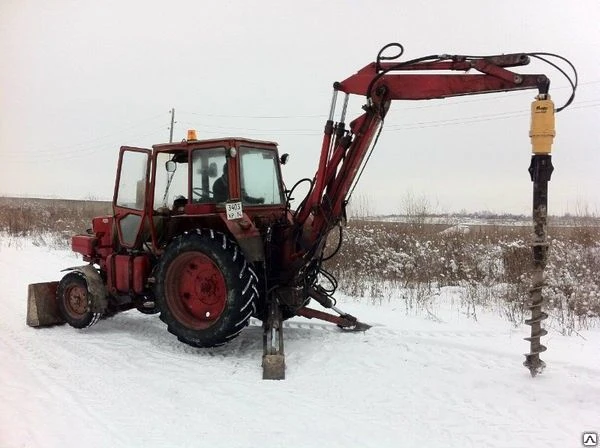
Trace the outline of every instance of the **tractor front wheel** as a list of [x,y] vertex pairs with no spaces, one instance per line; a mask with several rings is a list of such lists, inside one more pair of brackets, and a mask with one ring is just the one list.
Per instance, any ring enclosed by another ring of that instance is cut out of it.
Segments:
[[80,329],[89,327],[95,324],[101,318],[101,313],[92,311],[92,298],[89,292],[85,276],[79,272],[71,272],[63,277],[59,283],[57,291],[57,303],[59,311],[66,322],[73,327]]
[[255,311],[255,300],[258,296],[257,285],[257,277],[238,245],[221,232],[203,229],[185,233],[175,238],[167,247],[160,259],[156,272],[155,298],[160,312],[160,317],[167,325],[168,331],[177,336],[180,341],[196,347],[213,347],[229,341],[239,334]]

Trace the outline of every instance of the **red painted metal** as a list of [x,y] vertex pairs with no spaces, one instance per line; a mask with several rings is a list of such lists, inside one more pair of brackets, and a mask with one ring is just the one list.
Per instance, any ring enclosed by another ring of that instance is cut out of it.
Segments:
[[225,280],[221,271],[211,258],[200,252],[193,251],[181,254],[171,264],[167,271],[165,282],[167,291],[165,296],[171,310],[178,320],[190,328],[197,330],[209,328],[218,320],[225,308],[227,300],[227,289]]
[[145,291],[145,285],[151,269],[149,255],[139,255],[135,256],[125,255],[114,255],[110,257],[110,262],[108,271],[109,283],[114,286],[115,290],[121,293],[128,293],[133,292],[137,294],[143,294]]
[[333,323],[342,327],[350,327],[356,324],[356,321],[353,321],[341,316],[334,315],[310,308],[306,307],[301,307],[303,308],[298,309],[296,313],[297,315],[305,317],[309,319],[315,318],[321,320]]
[[479,58],[458,55],[452,56],[450,60],[427,62],[420,62],[409,64],[405,64],[401,62],[371,62],[356,72],[359,74],[374,74],[385,71],[413,71],[417,70],[422,71],[436,70],[463,71],[468,71],[472,69],[478,69],[479,64],[487,64],[498,67],[514,67],[528,65],[530,61],[530,57],[523,53],[517,53],[515,54],[509,54],[483,57]]
[[[394,100],[413,100],[436,99],[473,94],[491,93],[495,92],[536,88],[538,84],[538,75],[522,75],[522,80],[518,84],[501,78],[491,77],[487,74],[443,75],[413,74],[395,74],[393,75],[384,75],[379,81],[375,81],[372,87],[372,93],[381,85],[385,85],[388,89],[388,98]],[[340,88],[343,92],[362,95],[366,95],[369,86],[375,76],[369,75],[355,75],[342,82]]]
[[113,218],[109,216],[105,216],[103,217],[97,217],[92,219],[92,230],[94,234],[98,240],[98,246],[103,247],[107,247],[112,245],[112,240]]
[[108,290],[110,294],[116,294],[117,292],[115,285],[115,253],[109,254],[106,258],[105,267],[106,265],[106,285]]
[[150,273],[151,268],[150,263],[149,256],[145,255],[141,255],[133,257],[133,271],[131,276],[132,280],[132,285],[130,285],[133,291],[137,294],[141,294],[144,292],[145,288],[146,281]]
[[226,213],[220,213],[219,215],[223,222],[226,227],[236,240],[253,237],[260,237],[260,234],[253,221],[248,215],[245,210],[242,215],[242,218],[234,220],[228,220],[226,217]]
[[97,240],[94,249],[94,254],[91,261],[92,261],[100,265],[102,269],[106,268],[105,260],[107,256],[113,252],[114,220],[112,216],[104,216],[102,217],[97,217],[92,219],[92,230]]
[[[227,151],[229,152],[228,157],[228,176],[229,196],[232,200],[236,199],[241,201],[241,189],[239,177],[239,160],[240,155],[239,144],[233,141],[228,142]],[[235,159],[230,155],[231,148],[234,148],[236,152]]]
[[[217,204],[207,204],[189,203],[184,206],[184,213],[187,215],[204,215],[217,214],[218,212]],[[220,208],[223,209],[222,205]]]
[[130,261],[131,257],[127,255],[117,255],[113,258],[115,259],[115,263],[114,282],[115,286],[118,291],[127,293],[130,289],[130,274],[131,276]]
[[[151,194],[148,194],[150,182],[151,154],[151,149],[123,146],[120,149],[116,179],[113,197],[113,212],[120,244],[124,247],[129,248],[135,248],[138,244],[140,235],[144,227],[145,223],[152,222],[152,211]],[[148,155],[145,173],[144,196],[143,210],[137,210],[124,207],[117,205],[118,189],[119,189],[124,152],[133,152],[144,153]],[[119,223],[121,219],[131,214],[140,216],[142,218],[137,230],[137,235],[135,241],[130,244],[124,240]]]
[[[342,212],[343,202],[366,156],[367,150],[370,146],[377,130],[381,124],[381,120],[378,115],[369,114],[365,114],[351,124],[351,129],[355,132],[356,138],[362,146],[358,150],[350,152],[343,161],[341,167],[333,167],[337,173],[333,181],[331,181],[331,190],[326,191],[330,201],[331,214],[334,216],[341,216]],[[320,213],[315,218],[315,227],[320,228],[326,225],[330,218]]]
[[97,241],[97,237],[90,235],[74,235],[71,240],[71,247],[73,251],[82,254],[85,260],[89,259],[93,256],[94,252],[94,248]]
[[[332,137],[333,129],[333,122],[329,119],[325,126],[324,134],[322,143],[319,163],[317,172],[322,174],[316,176],[315,183],[310,195],[308,202],[312,204],[316,204],[319,202],[322,195],[325,184],[325,179],[323,175],[326,171],[327,167],[328,155]],[[306,207],[299,211],[298,218],[298,222],[304,222],[311,211],[311,208]]]

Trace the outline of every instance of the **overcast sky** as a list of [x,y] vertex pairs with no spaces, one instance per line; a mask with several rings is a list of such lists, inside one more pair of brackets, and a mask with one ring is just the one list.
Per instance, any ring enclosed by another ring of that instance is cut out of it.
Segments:
[[[152,1],[0,0],[0,113],[1,195],[110,199],[112,195],[118,149],[122,144],[146,147],[169,140],[169,108],[176,108],[175,141],[184,138],[186,129],[197,128],[199,137],[242,136],[276,141],[291,157],[283,172],[288,186],[303,177],[313,177],[317,164],[323,126],[328,111],[332,82],[344,79],[374,59],[380,47],[392,41],[404,44],[406,59],[431,54],[489,54],[536,51],[556,52],[570,59],[579,71],[580,85],[574,105],[557,115],[557,136],[553,151],[555,170],[549,189],[550,213],[600,212],[600,8],[599,0],[461,1],[241,1]],[[527,91],[422,102],[394,102],[388,115],[383,133],[355,194],[367,199],[373,213],[400,213],[407,193],[427,199],[436,211],[482,211],[530,213],[532,188],[527,171],[531,150],[528,134],[530,103],[536,92]],[[567,82],[554,70],[537,62],[520,70],[545,73],[552,79],[551,93],[558,106],[568,98]],[[353,114],[357,115],[364,98],[352,97]]]

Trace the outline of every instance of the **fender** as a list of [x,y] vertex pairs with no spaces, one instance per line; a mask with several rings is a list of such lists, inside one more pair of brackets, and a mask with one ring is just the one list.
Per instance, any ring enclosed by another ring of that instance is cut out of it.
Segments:
[[244,253],[248,261],[253,262],[257,262],[264,261],[265,257],[263,242],[260,234],[254,223],[244,211],[241,218],[235,219],[227,219],[226,213],[221,213],[219,214],[224,224]]

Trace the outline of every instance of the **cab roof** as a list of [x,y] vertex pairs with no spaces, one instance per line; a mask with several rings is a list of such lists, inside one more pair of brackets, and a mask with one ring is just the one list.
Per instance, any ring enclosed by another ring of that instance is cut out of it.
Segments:
[[154,144],[152,148],[156,150],[165,149],[184,149],[191,145],[221,144],[226,145],[234,141],[241,143],[255,144],[278,147],[278,143],[270,141],[250,139],[241,137],[223,137],[223,138],[195,140],[183,140],[180,142]]

